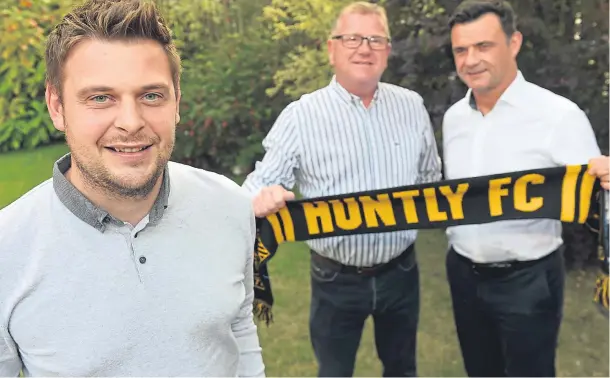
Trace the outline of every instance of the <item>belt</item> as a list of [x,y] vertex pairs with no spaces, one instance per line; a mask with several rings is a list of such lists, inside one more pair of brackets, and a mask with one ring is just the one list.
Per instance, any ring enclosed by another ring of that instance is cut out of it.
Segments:
[[392,259],[386,263],[378,264],[368,267],[361,267],[349,265],[345,265],[319,254],[313,250],[311,250],[311,258],[316,262],[325,266],[329,267],[334,270],[342,273],[369,276],[374,276],[389,270],[394,267],[399,263],[403,261],[414,252],[414,247],[412,244],[398,256]]
[[507,274],[511,272],[534,266],[550,258],[556,254],[558,250],[552,252],[541,258],[534,260],[521,261],[517,260],[513,260],[500,262],[486,263],[479,263],[475,262],[453,250],[457,257],[468,264],[475,273],[479,275],[494,275],[494,276]]

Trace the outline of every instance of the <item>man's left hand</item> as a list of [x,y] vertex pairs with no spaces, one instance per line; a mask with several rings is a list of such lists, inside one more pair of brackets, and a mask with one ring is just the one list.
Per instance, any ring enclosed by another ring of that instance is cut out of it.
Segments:
[[596,176],[600,181],[602,187],[606,190],[610,190],[610,158],[607,156],[600,156],[589,160],[589,174]]

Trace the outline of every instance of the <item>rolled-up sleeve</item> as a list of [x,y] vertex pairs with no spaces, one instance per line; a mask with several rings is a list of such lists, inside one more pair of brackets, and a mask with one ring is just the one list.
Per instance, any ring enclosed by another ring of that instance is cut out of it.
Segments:
[[295,186],[296,179],[295,173],[299,168],[299,160],[300,140],[298,134],[298,129],[296,110],[296,103],[290,103],[280,114],[268,134],[264,139],[262,143],[265,153],[262,161],[256,162],[254,171],[249,174],[242,185],[251,195],[255,195],[264,187],[275,185],[281,185],[289,191]]

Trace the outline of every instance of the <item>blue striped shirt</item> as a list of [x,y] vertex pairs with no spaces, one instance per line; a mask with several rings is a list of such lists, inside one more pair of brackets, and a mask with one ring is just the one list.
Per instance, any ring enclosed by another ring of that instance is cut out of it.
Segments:
[[[429,116],[420,95],[410,90],[386,83],[380,83],[370,106],[366,108],[359,98],[349,93],[333,78],[329,85],[306,95],[288,105],[281,113],[262,143],[266,153],[262,161],[256,163],[254,171],[248,176],[242,187],[255,194],[263,187],[280,184],[289,190],[297,186],[304,198],[340,194],[437,181],[441,176],[440,160]],[[409,230],[389,233],[331,237],[308,241],[310,248],[322,255],[347,265],[368,266],[386,262],[397,256],[415,241],[417,231]]]

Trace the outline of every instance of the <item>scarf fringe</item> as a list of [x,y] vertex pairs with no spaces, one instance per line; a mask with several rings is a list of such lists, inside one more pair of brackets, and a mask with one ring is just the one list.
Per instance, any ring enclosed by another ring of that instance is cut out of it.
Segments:
[[263,321],[267,327],[273,322],[273,315],[271,307],[269,304],[259,299],[254,299],[253,310],[254,315],[259,321]]
[[608,275],[600,275],[596,281],[595,295],[593,300],[599,307],[602,313],[607,317],[609,316],[609,279]]

